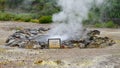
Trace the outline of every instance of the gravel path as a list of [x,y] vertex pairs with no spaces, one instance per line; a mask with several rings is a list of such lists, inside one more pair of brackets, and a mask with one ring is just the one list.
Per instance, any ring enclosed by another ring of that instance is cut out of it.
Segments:
[[[95,48],[91,49],[81,49],[77,48],[69,49],[45,49],[41,50],[27,49],[23,49],[15,47],[8,47],[4,46],[6,38],[18,29],[29,28],[47,27],[50,27],[50,25],[46,24],[40,24],[30,23],[26,23],[8,22],[0,22],[0,68],[120,68],[120,29],[105,29],[107,28],[97,29],[100,30],[102,35],[103,36],[107,36],[115,40],[118,43],[113,46],[108,47],[99,49]],[[92,28],[90,29],[94,29],[96,28]]]

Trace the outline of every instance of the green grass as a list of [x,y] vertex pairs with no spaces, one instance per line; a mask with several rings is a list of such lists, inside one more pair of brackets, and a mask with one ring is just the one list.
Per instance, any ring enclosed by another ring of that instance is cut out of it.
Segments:
[[39,23],[51,23],[52,21],[52,16],[43,16],[39,19]]
[[39,23],[39,20],[37,19],[31,19],[30,22],[35,23]]
[[3,21],[19,21],[30,22],[31,18],[32,20],[32,15],[30,14],[16,14],[5,12],[0,12],[0,20]]
[[32,18],[33,17],[29,14],[16,14],[14,18],[14,21],[19,21],[30,22],[30,21]]
[[9,13],[0,12],[0,20],[3,21],[8,21],[13,19],[14,15]]
[[5,12],[0,12],[0,21],[18,21],[27,22],[40,23],[44,24],[45,23],[51,23],[52,21],[52,16],[45,16],[37,17],[35,16],[37,15],[24,13],[18,14]]
[[93,26],[99,28],[105,28],[103,27],[108,28],[116,28],[118,26],[111,21],[107,21],[109,22],[101,23],[97,23]]

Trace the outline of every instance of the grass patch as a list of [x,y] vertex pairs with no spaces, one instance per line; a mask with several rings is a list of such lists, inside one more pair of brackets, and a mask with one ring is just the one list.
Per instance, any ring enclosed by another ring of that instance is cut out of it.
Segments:
[[39,20],[37,19],[31,19],[30,22],[35,23],[39,23]]
[[16,14],[14,18],[14,21],[19,21],[30,22],[30,21],[32,18],[33,17],[29,14]]
[[41,18],[40,16],[39,23],[45,24],[43,23],[51,23],[52,21],[52,16],[42,16]]
[[52,16],[45,16],[37,17],[37,15],[36,14],[22,13],[18,14],[14,13],[2,12],[0,12],[0,21],[18,21],[27,22],[40,23],[44,24],[49,23],[53,22],[52,21]]
[[9,21],[13,19],[14,15],[9,13],[0,12],[0,20],[3,21]]
[[111,21],[107,21],[109,22],[101,23],[97,23],[93,26],[99,28],[105,28],[103,27],[110,28],[116,28],[118,26]]

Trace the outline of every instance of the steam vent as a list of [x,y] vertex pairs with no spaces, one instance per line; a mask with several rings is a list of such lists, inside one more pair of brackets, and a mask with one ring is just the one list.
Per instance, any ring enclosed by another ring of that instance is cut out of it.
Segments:
[[14,34],[10,35],[6,41],[6,46],[14,47],[18,46],[16,47],[31,49],[37,48],[38,49],[42,49],[55,48],[59,49],[60,48],[72,48],[76,47],[83,48],[102,48],[108,46],[112,46],[112,45],[116,43],[111,39],[108,37],[100,37],[100,31],[96,30],[86,30],[86,28],[83,32],[84,38],[77,39],[75,40],[76,39],[71,39],[61,40],[61,38],[50,38],[48,34],[47,36],[47,32],[51,29],[50,28],[46,28],[48,29],[44,28],[41,27],[37,29],[27,29],[16,31]]

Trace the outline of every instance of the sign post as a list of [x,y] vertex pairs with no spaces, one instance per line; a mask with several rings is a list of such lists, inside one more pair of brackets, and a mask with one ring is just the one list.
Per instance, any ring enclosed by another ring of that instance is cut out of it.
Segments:
[[51,39],[48,39],[48,47],[50,48],[54,48],[52,49],[57,48],[59,48],[57,49],[61,48],[61,39],[59,38],[55,38]]

